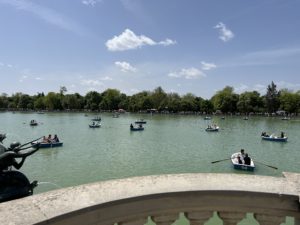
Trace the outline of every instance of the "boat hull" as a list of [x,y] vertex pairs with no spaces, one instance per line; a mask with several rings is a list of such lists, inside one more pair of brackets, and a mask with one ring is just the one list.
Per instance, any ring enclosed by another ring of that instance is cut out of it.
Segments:
[[272,141],[277,142],[287,142],[287,139],[289,138],[285,137],[284,138],[276,137],[266,137],[262,136],[262,140]]
[[240,164],[238,162],[237,157],[241,154],[239,153],[234,153],[231,157],[231,161],[234,169],[248,171],[254,171],[255,167],[253,160],[251,158],[251,162],[250,165]]
[[55,143],[40,143],[39,147],[42,148],[50,148],[59,147],[63,146],[63,142],[59,142]]
[[89,125],[90,128],[100,128],[102,126],[100,125]]
[[219,130],[219,128],[213,129],[206,128],[205,131],[210,132],[218,132]]
[[140,128],[130,128],[130,131],[143,131],[145,129],[142,127]]

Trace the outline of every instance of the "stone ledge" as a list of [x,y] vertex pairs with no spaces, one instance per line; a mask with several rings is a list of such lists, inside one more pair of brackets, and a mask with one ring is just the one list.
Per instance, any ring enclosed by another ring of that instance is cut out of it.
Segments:
[[[59,224],[60,220],[75,218],[79,215],[88,214],[98,211],[94,216],[99,217],[98,220],[107,220],[108,224],[114,221],[105,216],[108,215],[107,207],[111,207],[114,212],[118,209],[127,210],[121,205],[133,207],[139,216],[147,216],[151,213],[158,213],[151,207],[151,204],[162,204],[168,212],[184,209],[175,207],[178,201],[186,201],[184,207],[192,209],[196,208],[214,210],[224,210],[231,199],[237,199],[236,204],[240,201],[240,205],[232,205],[230,210],[250,210],[252,206],[247,204],[247,201],[252,198],[260,202],[264,206],[263,211],[273,213],[274,210],[278,210],[293,216],[299,217],[299,193],[300,175],[292,173],[284,173],[284,177],[276,177],[252,175],[222,174],[200,173],[193,174],[177,174],[137,177],[93,183],[56,190],[0,204],[0,224],[18,225],[21,224]],[[198,203],[196,199],[202,199],[207,196],[207,205]],[[272,202],[274,199],[274,203],[269,206],[263,202],[266,200]],[[149,206],[145,206],[145,211],[138,208],[147,203]],[[115,214],[117,223],[120,218],[124,219],[124,215],[119,217]],[[174,202],[174,208],[168,204],[168,200]],[[218,200],[219,207],[212,202]],[[128,215],[135,212],[129,210]],[[284,207],[278,205],[282,203]],[[161,207],[161,212],[165,209]]]

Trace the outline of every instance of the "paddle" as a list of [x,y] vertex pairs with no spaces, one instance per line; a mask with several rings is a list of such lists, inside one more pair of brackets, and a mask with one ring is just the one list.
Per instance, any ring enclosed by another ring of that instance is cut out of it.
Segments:
[[254,160],[255,163],[259,163],[266,166],[277,170],[278,168],[274,166],[268,165],[264,163]]
[[19,146],[14,150],[20,150],[20,148],[31,143],[36,141],[42,138],[43,138],[43,136],[39,138],[26,143]]
[[214,161],[210,162],[213,163],[211,164],[223,161],[230,160],[232,158],[225,158],[227,159],[216,160],[218,161]]

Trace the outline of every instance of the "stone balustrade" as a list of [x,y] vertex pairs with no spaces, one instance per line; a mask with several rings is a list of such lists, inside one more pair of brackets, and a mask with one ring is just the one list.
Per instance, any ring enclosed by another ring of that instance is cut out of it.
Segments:
[[260,225],[279,225],[284,222],[286,217],[293,217],[296,225],[300,225],[300,205],[299,201],[300,191],[300,174],[284,173],[284,177],[277,177],[250,175],[224,174],[214,174],[201,173],[197,174],[179,174],[138,177],[100,182],[56,190],[0,204],[0,225],[7,225],[35,224],[44,225],[82,225],[115,225],[142,225],[147,223],[149,216],[156,225],[170,225],[179,218],[179,213],[182,211],[191,225],[202,225],[212,217],[215,211],[225,225],[234,225],[244,219],[247,213],[251,213]]

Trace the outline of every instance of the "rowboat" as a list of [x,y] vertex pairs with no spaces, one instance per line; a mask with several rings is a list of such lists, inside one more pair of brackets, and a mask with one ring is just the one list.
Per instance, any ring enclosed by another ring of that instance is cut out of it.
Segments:
[[208,126],[205,130],[205,131],[210,132],[218,132],[219,131],[219,127],[217,126]]
[[206,116],[205,118],[204,116],[204,120],[211,120],[211,117]]
[[144,129],[144,127],[130,127],[130,131],[143,131]]
[[253,160],[251,158],[251,161],[250,165],[242,164],[241,165],[238,161],[238,156],[241,156],[241,153],[239,152],[232,154],[231,159],[231,161],[233,165],[234,169],[243,170],[250,171],[254,171],[255,167]]
[[270,135],[272,136],[261,136],[262,138],[262,140],[272,141],[279,142],[287,142],[288,137],[280,137],[274,136]]
[[38,125],[37,121],[33,120],[30,121],[30,126],[37,126]]
[[98,121],[97,123],[93,122],[92,124],[89,124],[89,127],[92,128],[100,128],[101,126],[101,125]]
[[[59,147],[63,146],[63,142],[52,142],[48,143],[44,142],[38,142],[39,144],[39,148],[50,148]],[[36,145],[38,143],[36,142],[32,142],[32,145]]]

